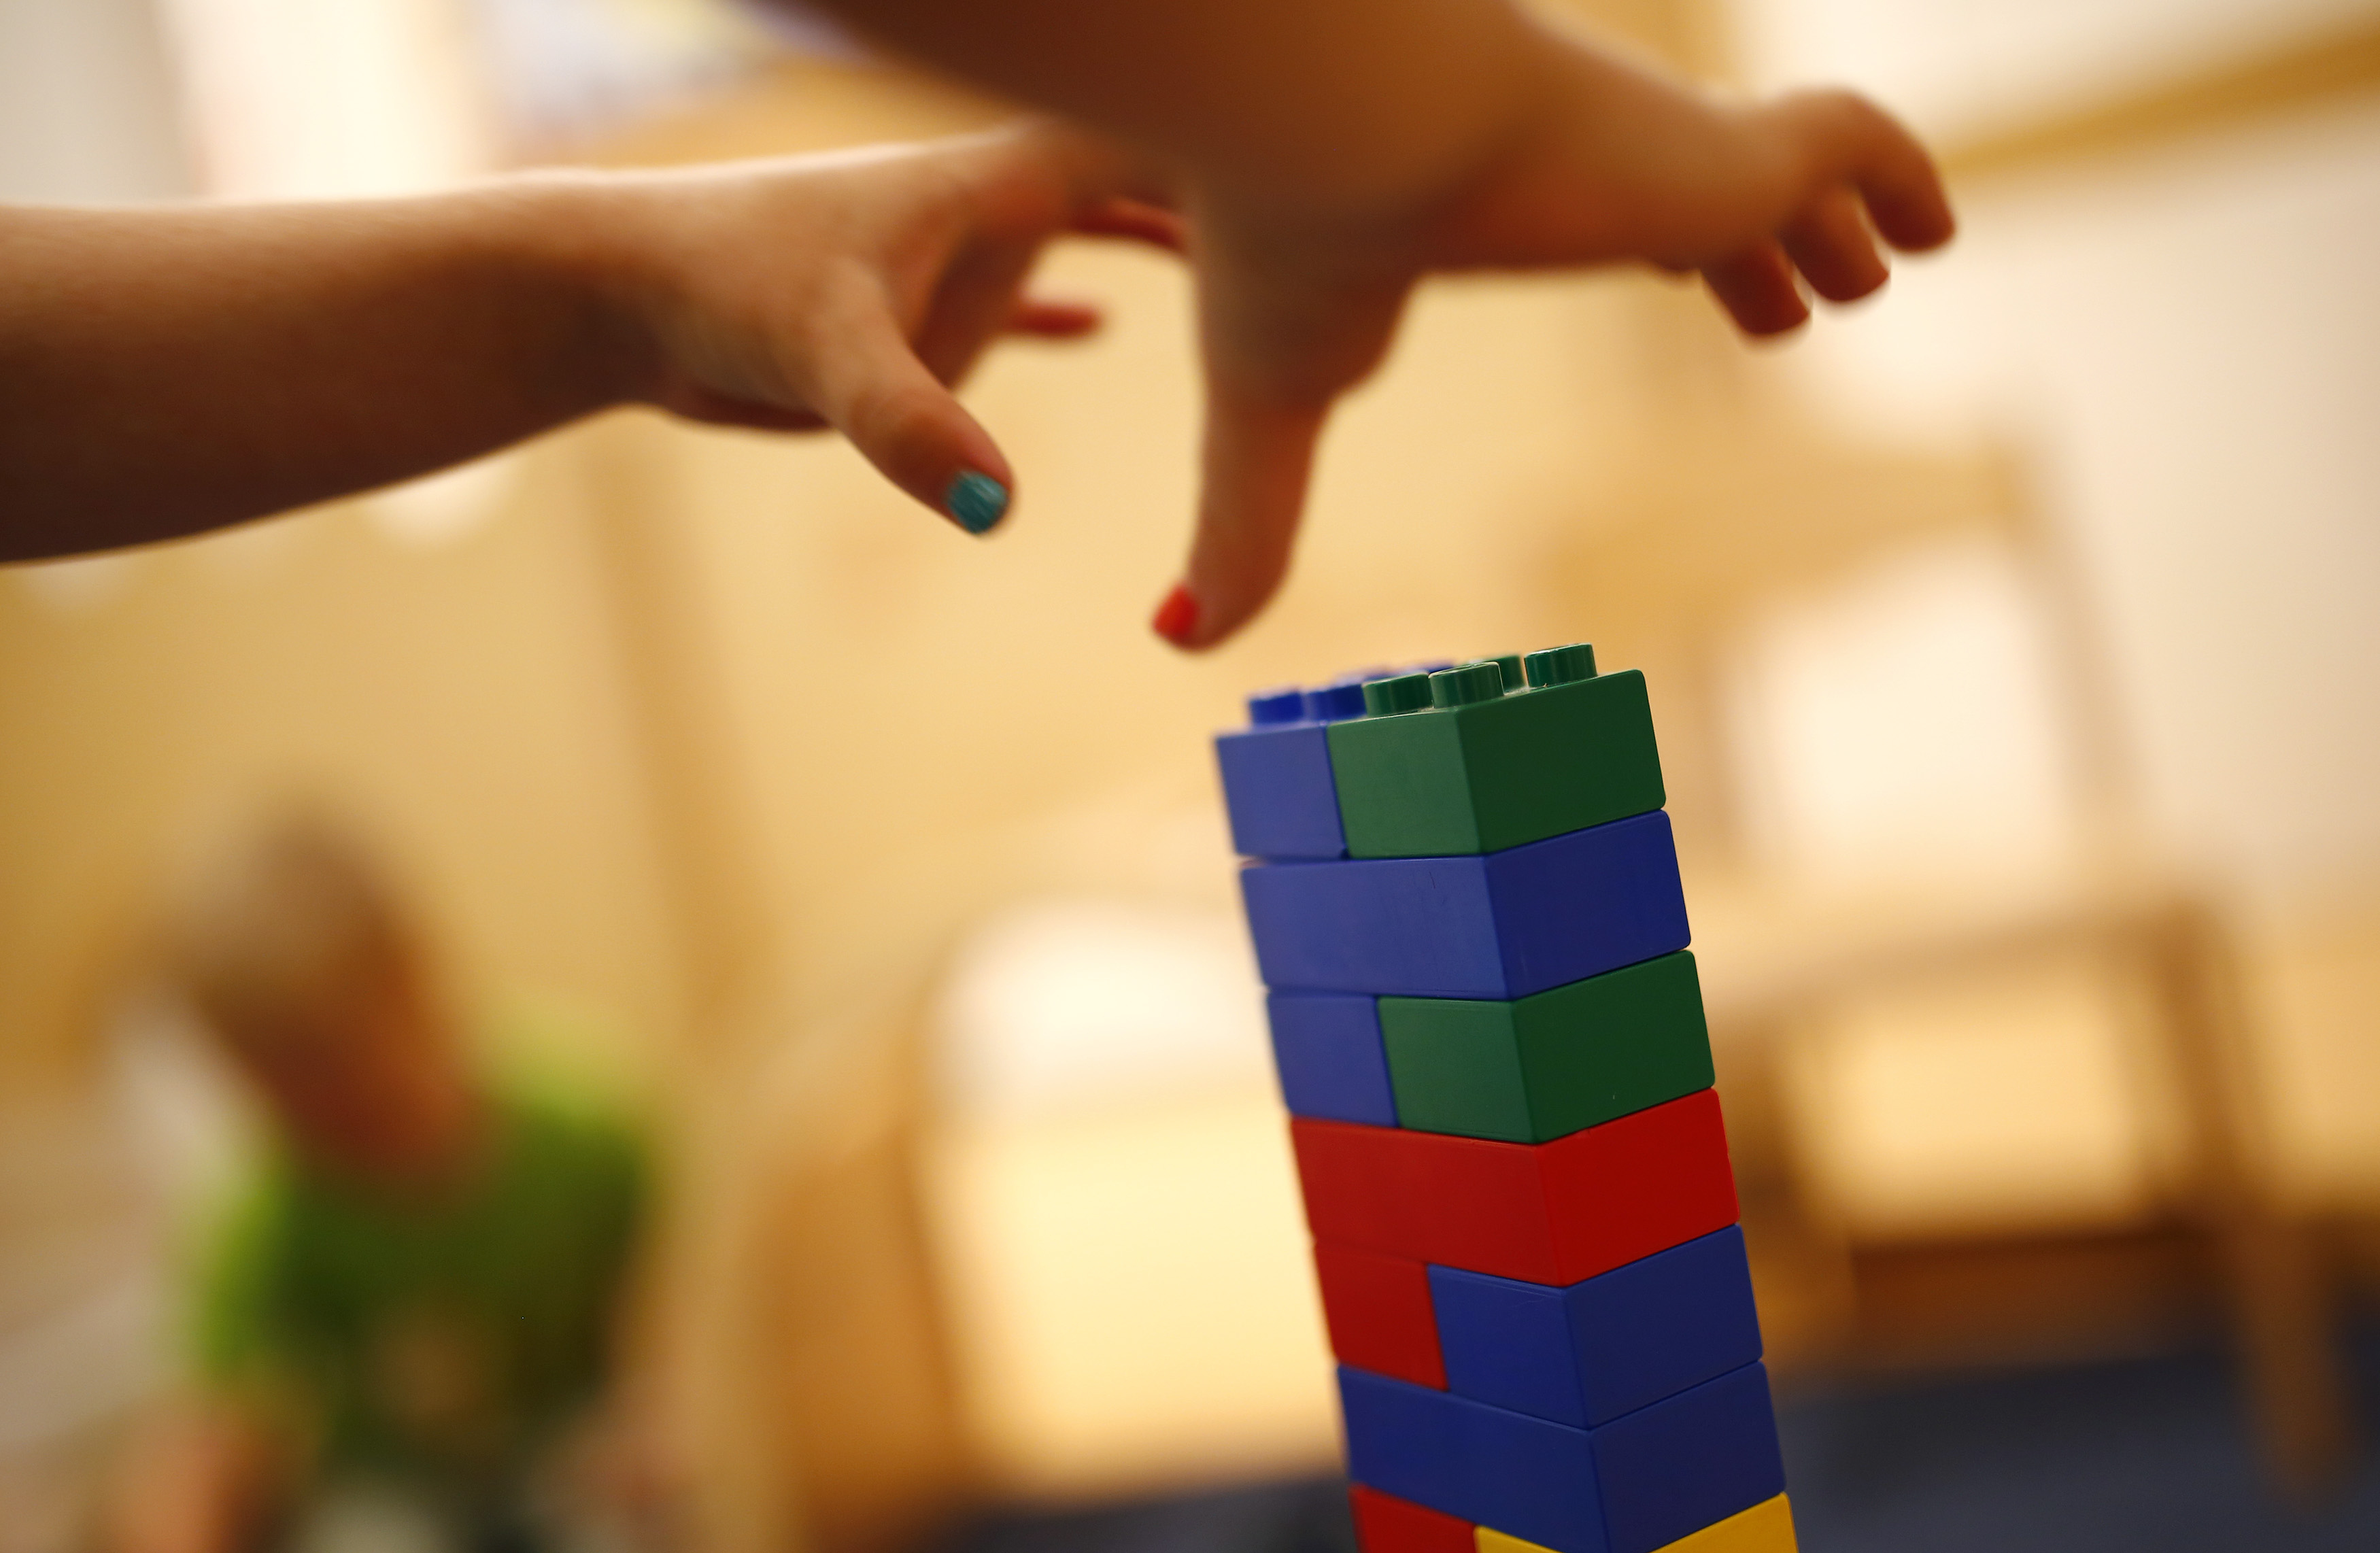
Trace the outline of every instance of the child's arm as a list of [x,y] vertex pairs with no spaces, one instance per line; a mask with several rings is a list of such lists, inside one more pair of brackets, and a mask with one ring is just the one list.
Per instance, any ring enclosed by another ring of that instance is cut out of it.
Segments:
[[1186,579],[1159,615],[1159,630],[1183,646],[1211,646],[1261,608],[1284,573],[1316,439],[1331,403],[1378,363],[1411,285],[1429,271],[1641,261],[1701,274],[1741,326],[1755,335],[1786,332],[1808,316],[1795,273],[1821,296],[1843,301],[1873,292],[1887,276],[1876,241],[1917,250],[1947,241],[1952,221],[1933,165],[1907,132],[1870,104],[1842,92],[1800,94],[1763,105],[1726,105],[1538,27],[1504,0],[1152,0],[1127,6],[1081,0],[829,0],[862,25],[944,67],[1115,131],[1175,161],[1190,182],[1208,389],[1205,490]]
[[[1076,329],[1087,318],[1025,300],[1020,282],[1043,240],[1073,224],[1116,224],[1111,198],[1133,187],[1119,157],[1086,138],[1042,128],[903,153],[641,177],[527,178],[450,198],[347,206],[191,212],[0,212],[0,562],[165,539],[402,478],[493,448],[603,406],[643,400],[706,419],[789,429],[832,423],[905,491],[975,528],[996,520],[1014,482],[994,446],[944,389],[1002,328]],[[1946,241],[1951,219],[1930,162],[1899,126],[1855,97],[1822,92],[1752,108],[1720,105],[1530,24],[1502,0],[837,0],[890,37],[952,67],[1135,137],[1180,170],[1196,241],[1209,405],[1199,522],[1185,580],[1160,613],[1159,629],[1182,646],[1211,646],[1257,613],[1284,574],[1315,443],[1331,403],[1378,365],[1412,285],[1432,270],[1643,261],[1701,273],[1743,328],[1779,333],[1807,316],[1794,273],[1835,300],[1866,295],[1886,274],[1874,233],[1905,249]]]
[[1002,330],[1072,334],[1095,322],[1086,309],[1032,302],[1020,288],[1040,245],[1073,225],[1113,228],[1123,163],[1087,137],[1042,127],[911,150],[748,164],[678,175],[528,176],[451,196],[350,204],[107,211],[0,208],[0,562],[51,556],[177,537],[406,478],[496,448],[603,406],[647,401],[700,419],[787,429],[832,425],[917,499],[979,529],[997,518],[1014,479],[998,451],[946,389]]

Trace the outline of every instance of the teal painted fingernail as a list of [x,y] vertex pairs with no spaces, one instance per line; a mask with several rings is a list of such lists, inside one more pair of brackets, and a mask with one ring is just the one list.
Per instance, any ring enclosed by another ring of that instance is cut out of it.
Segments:
[[1000,480],[975,471],[963,472],[952,480],[944,501],[949,514],[970,534],[983,535],[999,524],[1009,506],[1009,491]]

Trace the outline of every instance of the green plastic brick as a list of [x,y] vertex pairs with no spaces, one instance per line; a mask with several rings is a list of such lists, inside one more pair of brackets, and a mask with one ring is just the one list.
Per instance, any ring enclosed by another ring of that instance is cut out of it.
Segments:
[[1691,952],[1680,952],[1512,1001],[1381,997],[1378,1008],[1399,1123],[1408,1129],[1525,1143],[1543,1143],[1711,1086],[1714,1076],[1698,978]]
[[[1463,702],[1377,715],[1331,724],[1327,736],[1349,855],[1360,858],[1447,855],[1495,851],[1663,807],[1665,794],[1644,678],[1634,670]],[[1476,675],[1476,665],[1453,672]]]

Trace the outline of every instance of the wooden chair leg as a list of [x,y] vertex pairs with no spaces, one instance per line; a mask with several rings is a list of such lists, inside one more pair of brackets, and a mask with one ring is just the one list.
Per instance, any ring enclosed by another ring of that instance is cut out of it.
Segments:
[[2252,1090],[2242,1002],[2228,942],[2212,914],[2201,906],[2174,912],[2152,935],[2149,955],[2168,1023],[2200,1162],[2202,1197],[2228,1286],[2242,1377],[2267,1472],[2284,1495],[2300,1499],[2318,1497],[2338,1485],[2354,1454],[2357,1428],[2335,1329],[2332,1280],[2311,1227],[2278,1211],[2254,1166]]
[[1798,1172],[1791,1114],[1779,1073],[1783,1044],[1792,1036],[1790,1021],[1771,1021],[1714,1033],[1714,1052],[1745,1235],[1757,1292],[1763,1303],[1762,1322],[1772,1372],[1787,1374],[1842,1360],[1853,1341],[1857,1324],[1856,1284],[1848,1247],[1840,1233],[1813,1212]]
[[2288,1498],[2320,1498],[2339,1485],[2353,1458],[2357,1431],[2334,1329],[2331,1282],[2310,1227],[2262,1210],[2242,1214],[2221,1233],[2244,1381],[2267,1472]]

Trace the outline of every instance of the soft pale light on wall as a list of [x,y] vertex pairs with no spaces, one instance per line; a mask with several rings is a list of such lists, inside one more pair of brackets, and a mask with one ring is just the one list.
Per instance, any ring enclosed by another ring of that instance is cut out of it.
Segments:
[[956,955],[934,1024],[946,1110],[926,1153],[928,1199],[953,1318],[965,1413],[990,1474],[1006,1493],[1080,1497],[1147,1490],[1157,1486],[1324,1470],[1336,1448],[1329,1361],[1312,1288],[1285,1122],[1270,1076],[1261,1001],[1241,926],[1228,912],[1109,897],[1026,902],[986,921]]
[[1787,606],[1752,629],[1734,702],[1743,746],[1755,755],[1744,795],[1755,840],[1768,860],[1809,885],[1898,884],[2037,872],[2065,861],[2076,837],[2070,755],[2057,720],[2054,674],[2039,606],[2008,553],[1986,541],[1958,541],[1892,559],[1825,596]]
[[1219,1088],[1269,1093],[1261,989],[1254,981],[1245,939],[1236,922],[1219,914],[1110,901],[1047,901],[1020,906],[985,925],[957,956],[940,1015],[944,1086],[948,1102],[972,1119],[1017,1120]]
[[1846,80],[1877,96],[1929,133],[1958,138],[2092,99],[2107,91],[2200,68],[2261,44],[2313,35],[2369,12],[2367,0],[1731,0],[1753,79],[1770,89],[1814,80]]
[[60,613],[73,614],[97,609],[122,594],[140,559],[135,552],[82,557],[6,568],[6,575],[43,605]]
[[342,198],[412,193],[444,186],[490,169],[495,161],[494,118],[467,14],[458,0],[343,0],[329,6],[308,0],[160,0],[179,57],[204,188],[212,195],[236,199]]
[[455,542],[479,528],[495,514],[518,482],[517,455],[497,455],[375,493],[366,508],[376,529],[393,540],[410,547],[427,549]]

